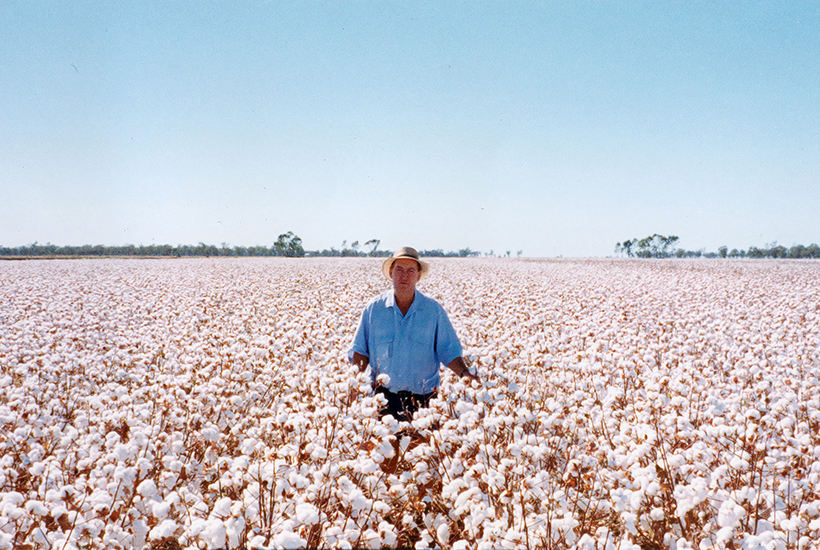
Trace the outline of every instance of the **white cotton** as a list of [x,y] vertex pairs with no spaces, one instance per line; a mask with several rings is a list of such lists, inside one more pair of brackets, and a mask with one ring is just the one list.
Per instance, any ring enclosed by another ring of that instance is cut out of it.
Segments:
[[295,533],[291,531],[286,532],[280,533],[274,536],[272,541],[273,547],[287,549],[285,550],[303,548],[308,542]]
[[449,544],[450,530],[450,525],[447,523],[442,523],[436,530],[436,535],[440,543],[445,546]]
[[203,439],[210,442],[215,442],[219,440],[220,434],[218,427],[210,425],[203,428],[200,433]]
[[170,512],[171,508],[171,504],[167,502],[163,501],[154,503],[151,509],[153,516],[159,519],[163,519],[167,517]]
[[34,515],[43,516],[48,515],[48,509],[41,501],[31,500],[25,503],[25,510]]
[[725,528],[734,529],[746,513],[744,508],[731,500],[727,500],[722,503],[718,513],[718,525]]
[[148,539],[153,540],[161,539],[174,536],[178,526],[176,522],[172,520],[164,520],[150,531]]
[[249,542],[249,548],[256,550],[256,549],[261,550],[265,547],[266,537],[259,535],[253,537]]
[[356,510],[362,510],[367,508],[370,506],[370,502],[364,495],[360,490],[356,489],[349,495],[349,501],[352,507]]
[[395,546],[397,541],[397,535],[394,528],[391,524],[381,520],[378,527],[382,546],[391,548]]
[[200,536],[205,542],[209,548],[222,548],[226,546],[227,532],[225,524],[221,519],[209,519],[204,522],[204,527],[200,533]]
[[716,535],[717,543],[721,545],[725,544],[727,542],[732,539],[734,528],[726,526],[728,527],[723,527],[718,531]]
[[229,497],[223,497],[218,499],[214,505],[213,509],[211,513],[211,517],[220,518],[226,518],[230,516],[230,512],[232,501]]
[[319,513],[316,507],[309,503],[301,503],[296,506],[296,516],[298,521],[303,524],[314,524],[319,522],[320,518]]
[[150,479],[146,479],[139,484],[137,488],[137,492],[142,496],[146,498],[150,498],[158,494],[158,489],[154,481]]
[[138,548],[144,546],[146,538],[149,532],[149,529],[145,521],[141,519],[136,519],[132,524],[132,528],[134,535],[133,546]]

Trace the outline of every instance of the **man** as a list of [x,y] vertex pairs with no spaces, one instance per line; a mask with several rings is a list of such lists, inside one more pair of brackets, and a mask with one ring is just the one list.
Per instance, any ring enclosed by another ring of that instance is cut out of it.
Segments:
[[388,406],[380,411],[381,416],[389,414],[400,420],[410,421],[414,412],[421,407],[426,407],[431,399],[436,396],[440,382],[439,365],[445,364],[459,376],[478,381],[478,377],[468,369],[462,356],[462,347],[445,311],[439,303],[416,290],[416,283],[429,272],[429,264],[421,260],[416,250],[409,247],[402,247],[381,265],[384,275],[392,281],[393,288],[381,294],[368,303],[363,313],[348,358],[362,371],[371,365],[371,379],[376,392],[385,395]]

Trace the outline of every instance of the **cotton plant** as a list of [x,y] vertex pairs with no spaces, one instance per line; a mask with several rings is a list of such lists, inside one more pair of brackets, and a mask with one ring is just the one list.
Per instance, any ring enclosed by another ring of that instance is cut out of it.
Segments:
[[409,423],[378,415],[384,399],[372,393],[371,374],[349,365],[345,356],[359,312],[371,295],[385,288],[374,259],[224,259],[207,264],[196,260],[7,262],[0,269],[0,403],[0,548],[354,548],[373,547],[626,549],[631,548],[817,548],[820,537],[820,268],[812,263],[683,261],[677,262],[595,261],[442,260],[421,288],[444,303],[481,383],[467,382],[444,370],[439,395]]

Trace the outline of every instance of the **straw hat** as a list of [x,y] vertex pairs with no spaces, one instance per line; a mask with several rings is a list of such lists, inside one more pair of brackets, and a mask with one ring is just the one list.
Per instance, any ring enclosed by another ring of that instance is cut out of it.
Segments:
[[395,261],[399,259],[409,259],[414,260],[419,263],[419,279],[423,278],[429,271],[430,267],[428,263],[420,259],[418,253],[414,248],[408,247],[402,247],[395,251],[392,257],[384,261],[382,266],[382,270],[385,277],[392,280],[390,274],[391,269]]

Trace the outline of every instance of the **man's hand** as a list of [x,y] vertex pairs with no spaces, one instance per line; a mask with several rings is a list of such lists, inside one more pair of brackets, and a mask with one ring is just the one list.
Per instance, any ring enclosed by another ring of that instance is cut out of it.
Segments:
[[480,383],[479,377],[471,372],[470,371],[465,362],[463,357],[458,357],[451,361],[448,366],[454,373],[460,377],[467,378],[475,381]]
[[357,366],[360,372],[364,372],[369,364],[369,358],[361,354],[354,352],[352,362],[356,366]]

